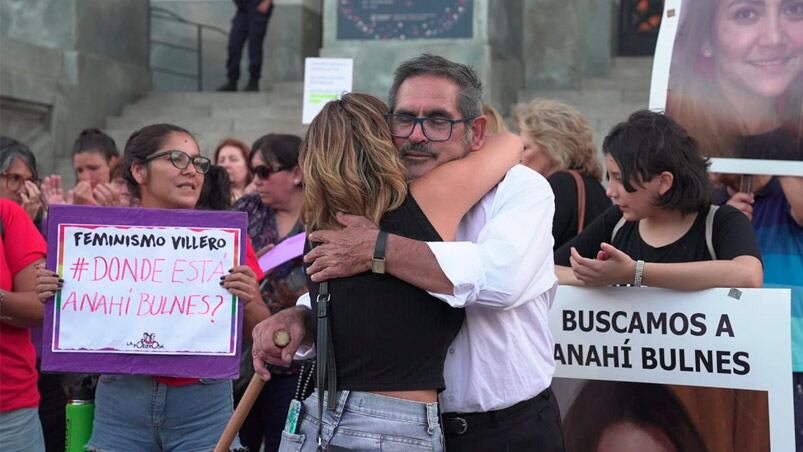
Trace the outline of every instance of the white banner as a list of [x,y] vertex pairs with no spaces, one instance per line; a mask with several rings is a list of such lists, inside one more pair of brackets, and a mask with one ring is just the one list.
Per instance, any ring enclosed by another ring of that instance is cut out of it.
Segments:
[[[757,409],[749,414],[754,422],[761,412],[768,412],[769,443],[773,451],[794,451],[790,327],[790,291],[786,289],[717,289],[695,292],[682,292],[652,288],[600,288],[590,289],[560,286],[550,313],[550,326],[555,340],[556,378],[645,383],[660,385],[682,385],[686,388],[669,390],[668,400],[706,400],[707,396],[698,396],[705,388],[725,388],[745,391],[730,398],[737,401],[747,393],[752,400],[759,400]],[[558,391],[563,414],[571,411],[582,388]],[[700,416],[689,413],[690,422],[706,442],[711,435]],[[709,416],[734,417],[734,412],[718,414],[715,406],[711,406]],[[762,396],[766,401],[761,408]]]

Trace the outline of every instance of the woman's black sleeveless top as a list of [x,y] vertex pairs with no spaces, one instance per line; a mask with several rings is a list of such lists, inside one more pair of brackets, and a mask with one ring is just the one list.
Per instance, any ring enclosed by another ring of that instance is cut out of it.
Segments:
[[[399,391],[444,388],[443,367],[447,350],[462,324],[464,317],[464,310],[453,308],[424,291],[390,275],[367,272],[350,277],[329,280],[329,290],[331,297],[329,315],[336,361],[338,390],[377,391]],[[409,193],[402,205],[396,210],[386,213],[380,223],[380,228],[389,233],[423,241],[441,241],[440,237]],[[309,282],[309,290],[315,313],[318,284]]]

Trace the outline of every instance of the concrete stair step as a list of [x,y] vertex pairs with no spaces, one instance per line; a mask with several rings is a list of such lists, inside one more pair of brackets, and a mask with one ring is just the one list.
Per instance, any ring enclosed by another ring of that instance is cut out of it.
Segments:
[[211,105],[197,105],[167,104],[154,102],[147,102],[142,101],[131,104],[125,106],[120,116],[125,118],[138,117],[150,117],[154,116],[171,117],[211,117],[212,108]]
[[634,78],[645,77],[649,79],[652,73],[653,59],[652,57],[615,57],[609,74],[610,78]]
[[612,78],[608,77],[602,78],[588,78],[580,80],[580,88],[587,91],[600,89],[601,90],[615,89],[624,91],[641,92],[648,92],[650,85],[650,76],[645,77],[631,78]]
[[137,104],[156,105],[206,106],[220,105],[231,106],[249,106],[256,107],[269,104],[271,100],[277,98],[272,96],[265,92],[256,92],[252,93],[234,92],[152,92],[147,95],[137,102]]
[[303,82],[285,81],[283,82],[276,82],[271,85],[269,92],[274,93],[283,93],[287,95],[296,95],[301,96],[303,93]]
[[534,91],[528,90],[520,92],[518,98],[520,103],[525,103],[537,98],[543,98],[560,100],[578,108],[585,105],[599,105],[607,108],[622,104],[642,104],[646,107],[648,103],[649,94],[649,90],[638,91],[634,91],[611,88],[606,89],[594,89],[588,90],[578,89],[556,90],[540,90]]
[[178,116],[152,116],[150,117],[111,117],[107,118],[106,125],[106,129],[118,129],[129,130],[130,133],[147,125],[159,123],[170,123],[184,128],[193,133],[204,131],[221,131],[221,132],[233,130],[233,120],[224,118],[197,118]]
[[229,106],[213,107],[211,117],[216,118],[244,119],[251,118],[276,119],[301,120],[302,112],[302,106],[300,100],[297,102],[290,102],[277,104],[273,103],[264,106],[256,107],[233,107]]
[[263,133],[275,132],[273,133],[296,133],[307,130],[305,126],[301,123],[301,115],[299,114],[296,119],[260,118],[239,118],[234,120],[234,131],[267,130]]

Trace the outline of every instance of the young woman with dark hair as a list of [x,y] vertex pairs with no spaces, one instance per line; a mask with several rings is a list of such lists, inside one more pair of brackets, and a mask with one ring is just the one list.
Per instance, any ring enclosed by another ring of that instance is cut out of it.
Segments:
[[609,180],[607,194],[615,203],[578,236],[555,252],[556,272],[561,284],[600,286],[623,284],[644,285],[685,290],[698,290],[715,287],[761,287],[763,271],[758,247],[748,219],[734,208],[725,205],[717,209],[711,207],[711,189],[706,172],[708,163],[699,153],[696,141],[671,118],[654,112],[642,111],[633,114],[627,121],[616,126],[604,140],[603,148]]
[[[230,380],[216,380],[120,375],[102,375],[98,383],[95,402],[96,408],[92,434],[87,448],[91,450],[140,450],[163,451],[212,450],[232,413],[232,385]],[[201,155],[195,138],[186,130],[170,124],[155,124],[136,131],[127,142],[123,159],[123,176],[132,195],[139,199],[142,208],[181,209],[194,209],[198,203],[205,176],[211,165],[211,161]],[[244,336],[250,336],[253,325],[268,315],[260,296],[254,271],[246,264],[235,267],[222,281],[221,285],[244,303]],[[37,273],[37,292],[41,300],[46,300],[60,288],[57,275],[49,270],[40,268]]]
[[122,197],[110,183],[112,170],[117,165],[120,155],[115,142],[111,137],[95,127],[83,130],[73,144],[72,154],[73,164],[77,183],[74,188],[65,193],[62,184],[61,176],[57,175],[48,176],[43,180],[42,189],[48,204],[112,205],[116,206],[123,205]]

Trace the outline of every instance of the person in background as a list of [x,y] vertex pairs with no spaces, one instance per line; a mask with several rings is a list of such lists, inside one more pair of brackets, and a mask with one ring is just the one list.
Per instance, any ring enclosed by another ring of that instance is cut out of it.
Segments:
[[502,115],[492,106],[488,104],[483,104],[483,113],[488,119],[487,133],[492,134],[505,133],[509,132],[509,131]]
[[250,185],[253,178],[248,163],[248,158],[250,150],[248,145],[239,140],[232,138],[226,138],[215,150],[213,161],[217,165],[223,167],[226,171],[230,182],[232,198],[232,202],[236,202],[241,196],[253,190],[253,186]]
[[60,175],[47,176],[43,181],[42,188],[47,204],[63,204],[96,205],[116,199],[113,187],[110,185],[112,168],[117,164],[119,157],[119,152],[113,139],[99,129],[89,128],[82,131],[74,143],[72,152],[73,164],[77,182],[76,186],[65,194]]
[[[269,134],[255,140],[248,159],[254,176],[253,184],[255,192],[243,196],[235,204],[234,209],[248,213],[248,231],[259,254],[263,254],[282,241],[305,231],[300,219],[303,198],[301,169],[297,166],[301,139],[293,135]],[[270,367],[274,378],[266,384],[240,431],[241,442],[252,450],[259,450],[264,441],[265,450],[270,451],[278,449],[289,404],[296,388],[300,366],[294,365],[288,367],[276,366]],[[276,312],[294,305],[299,295],[307,292],[306,279],[302,260],[300,255],[271,270],[261,284],[262,296],[271,311]],[[251,362],[247,362],[235,391],[236,399],[240,398],[254,370]],[[249,341],[242,356],[246,362],[251,345]]]
[[38,302],[34,291],[36,266],[45,260],[46,243],[24,209],[10,199],[0,198],[0,450],[12,452],[45,452],[45,446],[42,428],[38,413],[40,397],[37,386],[36,352],[32,343],[29,327],[41,324],[43,315],[43,305]]
[[233,0],[237,9],[233,19],[228,44],[228,56],[226,64],[227,74],[227,82],[218,89],[218,91],[237,91],[237,85],[240,75],[240,63],[243,46],[248,40],[249,68],[250,79],[244,89],[246,91],[259,91],[259,83],[262,67],[263,43],[267,30],[268,22],[273,11],[273,0]]
[[648,111],[640,111],[631,115],[628,120],[615,126],[604,141],[603,148],[609,180],[607,194],[615,204],[601,215],[586,229],[555,252],[556,273],[561,284],[600,286],[623,284],[643,285],[683,290],[699,290],[716,287],[761,287],[763,270],[758,246],[747,218],[732,206],[712,207],[712,195],[707,173],[708,162],[700,154],[695,140],[679,125],[668,116]]
[[552,229],[554,241],[553,250],[557,249],[579,233],[612,204],[601,184],[602,170],[597,158],[591,129],[586,118],[571,106],[555,100],[537,99],[516,109],[514,118],[526,148],[521,162],[546,177],[555,195],[555,212]]
[[[203,380],[196,378],[176,378],[157,376],[101,375],[97,385],[92,435],[86,447],[90,450],[130,450],[167,451],[212,450],[232,413],[232,386],[230,380]],[[194,209],[199,200],[205,175],[212,163],[200,154],[196,140],[188,131],[171,124],[153,124],[133,133],[126,144],[123,160],[124,175],[130,190],[139,199],[142,208],[179,209]],[[268,315],[260,296],[255,271],[246,263],[231,269],[220,284],[243,303],[243,336],[250,335],[253,325]],[[36,291],[41,301],[45,301],[61,288],[57,273],[40,267],[36,274]],[[239,442],[235,439],[233,448],[239,448]]]
[[6,198],[22,206],[26,213],[33,222],[39,226],[43,215],[43,206],[42,195],[38,185],[38,171],[35,156],[26,145],[12,138],[5,136],[0,136],[0,198]]

